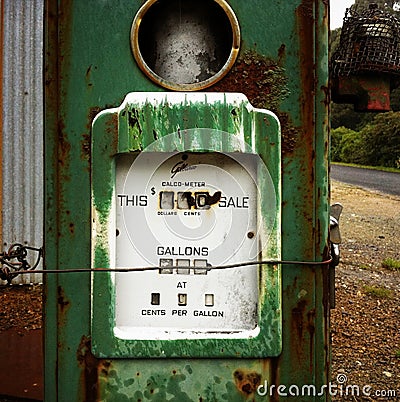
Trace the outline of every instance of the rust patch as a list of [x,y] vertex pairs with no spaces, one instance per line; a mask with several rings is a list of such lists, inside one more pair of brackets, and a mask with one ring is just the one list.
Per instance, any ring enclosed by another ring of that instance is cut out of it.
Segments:
[[314,129],[314,102],[310,102],[310,99],[315,97],[315,86],[316,82],[315,67],[315,60],[314,51],[315,45],[314,30],[315,24],[313,8],[314,10],[314,0],[303,0],[301,4],[296,10],[298,26],[298,34],[300,42],[299,61],[300,72],[302,92],[300,102],[301,108],[302,124],[304,131],[304,137],[313,137]]
[[83,160],[87,160],[89,163],[90,165],[91,155],[91,135],[86,133],[83,133],[82,135],[81,146],[81,159]]
[[97,67],[91,64],[87,69],[85,75],[85,79],[87,86],[89,89],[93,87],[93,84],[91,76],[92,76],[92,71],[97,69]]
[[[98,373],[98,369],[100,365],[101,361],[94,356],[91,352],[91,342],[90,337],[82,336],[77,352],[77,360],[80,366],[83,370],[81,378],[82,385],[84,390],[85,400],[87,402],[95,402],[99,400]],[[103,362],[102,367],[107,367],[108,369],[109,363],[108,366]]]
[[236,387],[241,393],[247,396],[256,392],[257,389],[261,382],[262,375],[254,371],[250,371],[242,369],[237,369],[233,374],[234,379]]
[[[310,350],[310,365],[313,365],[314,359],[313,360],[314,350],[314,345],[315,325],[315,308],[312,308],[307,314],[307,329],[309,334],[310,340],[309,338]],[[310,367],[311,371],[312,367]]]
[[[268,367],[264,367],[264,372],[268,372],[268,370],[271,374],[271,384],[275,384],[277,387],[280,383],[280,368],[281,364],[280,357],[276,358],[270,359],[270,366]],[[271,397],[271,402],[279,401],[279,397],[275,391]]]
[[[70,306],[71,308],[71,303],[69,299],[67,298],[65,294],[64,289],[62,286],[58,286],[57,289],[57,302],[58,312],[59,312],[57,320],[57,324],[59,328],[65,327],[67,320],[67,311],[68,313]],[[61,344],[59,344],[59,347],[61,347]]]
[[281,150],[283,155],[287,155],[294,151],[296,147],[297,141],[300,136],[300,129],[293,126],[290,120],[289,114],[281,112],[278,112],[277,115],[281,125]]
[[[288,114],[279,110],[281,102],[288,96],[287,79],[285,71],[281,66],[286,56],[286,45],[282,43],[277,52],[278,62],[266,57],[260,55],[253,51],[246,51],[239,58],[229,73],[220,81],[215,85],[208,89],[211,92],[240,92],[246,95],[250,102],[254,107],[268,109],[272,111],[277,115],[281,125],[282,139],[282,154],[291,153],[295,148],[296,142],[299,135],[299,130],[292,125]],[[233,109],[232,113],[234,116],[235,112]]]
[[67,136],[65,133],[65,125],[63,121],[59,119],[58,124],[58,160],[59,164],[67,169],[69,164],[69,157],[71,149],[71,144],[66,140]]
[[91,131],[92,123],[97,114],[102,110],[101,108],[96,106],[97,107],[92,107],[89,109],[88,118],[88,122],[86,127],[87,127],[89,131]]
[[[260,55],[254,51],[246,51],[239,58],[229,73],[220,81],[208,90],[212,92],[240,92],[245,94],[253,106],[259,108],[266,108],[276,113],[282,100],[288,96],[287,79],[284,69],[275,61],[269,58]],[[283,44],[278,52],[282,53]]]
[[286,55],[286,46],[285,44],[281,44],[280,48],[278,50],[278,61],[279,65],[283,65],[285,61]]
[[89,79],[91,73],[92,67],[94,65],[90,64],[92,65],[88,65],[90,66],[88,67],[85,75],[86,79]]
[[300,300],[297,305],[292,311],[292,321],[291,319],[292,327],[292,333],[297,335],[297,339],[298,339],[300,344],[301,344],[301,340],[303,337],[304,327],[304,323],[303,319],[305,310],[307,304],[306,300]]
[[57,289],[57,300],[61,313],[65,313],[66,309],[69,307],[70,303],[68,299],[65,296],[63,288],[60,286],[58,286]]
[[[300,300],[292,310],[291,329],[291,333],[297,335],[292,337],[291,347],[293,355],[295,355],[303,361],[309,361],[310,365],[312,366],[314,361],[313,357],[314,351],[315,321],[315,309],[313,308],[306,312],[307,304],[308,304],[306,300]],[[308,337],[309,344],[309,350],[308,348],[309,355],[306,355],[306,348],[304,348],[305,342]],[[312,367],[310,369],[312,372]]]
[[109,371],[111,366],[111,362],[106,360],[104,360],[99,362],[99,367],[98,372],[102,374],[102,375],[106,377],[109,375]]
[[112,113],[111,119],[108,120],[106,128],[106,134],[110,136],[112,139],[112,146],[113,154],[117,153],[118,151],[118,129],[119,119],[118,114],[114,113],[113,115]]
[[323,101],[326,108],[328,108],[330,105],[331,100],[330,91],[328,87],[326,86],[321,86],[321,90],[322,90],[325,96]]
[[82,133],[81,148],[81,159],[88,162],[88,169],[90,172],[91,156],[91,133],[92,123],[95,117],[102,109],[99,107],[91,107],[89,110],[87,122],[86,126],[87,132]]

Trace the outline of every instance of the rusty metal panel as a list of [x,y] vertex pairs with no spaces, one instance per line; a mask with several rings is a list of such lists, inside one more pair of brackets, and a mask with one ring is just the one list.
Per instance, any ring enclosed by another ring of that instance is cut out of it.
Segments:
[[[2,248],[6,249],[15,242],[41,248],[43,241],[43,83],[42,77],[43,45],[43,20],[44,0],[3,0],[3,12],[2,19],[3,31],[2,56],[3,60],[2,83],[3,90],[2,97],[2,158],[3,164],[2,179]],[[43,279],[39,273],[15,277],[12,283],[39,283]]]
[[[268,359],[166,359],[162,360],[98,359],[91,353],[90,324],[91,276],[84,274],[61,275],[47,278],[46,291],[46,396],[48,400],[70,401],[72,396],[81,401],[143,399],[166,400],[172,395],[178,400],[284,400],[277,396],[266,398],[256,394],[258,386],[265,383],[279,385],[327,384],[329,372],[329,306],[327,296],[327,268],[323,265],[298,265],[282,266],[283,352],[279,357]],[[282,125],[282,255],[284,259],[300,261],[321,261],[327,258],[329,192],[328,181],[328,77],[327,72],[328,0],[301,0],[279,1],[267,6],[264,0],[251,1],[231,0],[230,4],[238,18],[243,38],[239,56],[231,71],[210,90],[221,92],[243,92],[253,106],[270,109],[277,114]],[[46,153],[46,266],[61,269],[90,267],[90,128],[94,116],[101,110],[119,105],[129,91],[156,91],[163,90],[145,78],[133,59],[128,38],[134,16],[143,2],[130,0],[62,2],[47,0]],[[326,394],[313,399],[323,401],[330,399]],[[108,127],[111,131],[118,121],[112,121]]]

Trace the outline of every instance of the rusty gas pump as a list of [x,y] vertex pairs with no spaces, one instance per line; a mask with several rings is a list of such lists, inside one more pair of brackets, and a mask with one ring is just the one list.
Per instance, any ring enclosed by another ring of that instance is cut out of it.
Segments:
[[356,111],[373,111],[382,112],[390,110],[390,90],[398,86],[398,80],[400,73],[400,21],[389,12],[379,9],[377,4],[371,3],[368,9],[359,13],[353,8],[347,9],[343,23],[339,46],[332,58],[332,100],[337,103],[353,103]]

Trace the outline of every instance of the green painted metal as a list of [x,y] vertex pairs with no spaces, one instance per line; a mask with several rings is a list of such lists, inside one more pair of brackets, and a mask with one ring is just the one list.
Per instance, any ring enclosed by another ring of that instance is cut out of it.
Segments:
[[[46,401],[146,401],[242,401],[249,400],[264,401],[272,398],[257,394],[257,386],[265,384],[298,385],[313,384],[318,390],[330,380],[328,270],[326,266],[284,265],[282,269],[282,353],[276,358],[161,359],[99,359],[91,354],[91,279],[89,274],[68,274],[46,277],[45,382]],[[209,90],[221,92],[243,92],[253,106],[270,109],[279,117],[282,130],[282,259],[320,261],[328,257],[329,188],[328,165],[328,22],[328,2],[324,0],[284,0],[276,2],[231,0],[230,4],[239,20],[242,40],[239,57],[230,74]],[[129,36],[132,20],[143,2],[134,0],[85,0],[66,1],[46,0],[46,151],[45,266],[50,269],[87,268],[91,267],[91,127],[94,116],[101,110],[120,106],[127,93],[134,91],[163,91],[145,78],[136,65],[130,49]],[[330,399],[326,393],[315,397],[296,397],[297,401],[322,401]],[[286,399],[275,394],[273,400]]]
[[[226,94],[174,94],[173,99],[167,94],[157,99],[149,92],[144,101],[142,93],[132,93],[119,109],[105,110],[95,118],[92,131],[92,170],[93,230],[95,234],[93,241],[93,268],[112,268],[109,241],[110,222],[112,218],[112,205],[115,194],[115,157],[125,153],[143,151],[158,139],[157,151],[203,152],[209,150],[221,153],[233,153],[244,152],[243,146],[246,142],[249,150],[262,157],[270,176],[264,177],[261,167],[257,185],[263,198],[260,208],[264,223],[271,222],[273,226],[268,234],[268,242],[260,253],[260,261],[280,260],[280,188],[281,184],[280,159],[280,131],[279,122],[273,114],[263,110],[253,109],[244,96],[236,95],[235,101],[229,100]],[[260,287],[261,291],[258,320],[259,334],[248,339],[218,339],[214,338],[169,340],[123,340],[114,336],[115,306],[115,282],[111,274],[95,273],[93,278],[92,349],[95,355],[101,357],[135,358],[144,357],[259,357],[278,356],[281,351],[281,289],[280,266],[266,263],[260,270]],[[186,136],[188,130],[194,131],[193,135]],[[275,197],[268,197],[269,192],[275,193]],[[271,179],[274,188],[268,187]],[[271,205],[272,198],[276,205]],[[204,128],[208,129],[204,135]]]

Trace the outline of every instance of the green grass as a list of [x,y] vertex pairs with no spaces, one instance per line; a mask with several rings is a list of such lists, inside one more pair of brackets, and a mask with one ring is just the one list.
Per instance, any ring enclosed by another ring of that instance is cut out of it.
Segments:
[[371,286],[367,285],[363,287],[363,289],[365,294],[374,297],[384,299],[391,298],[392,296],[392,290],[381,287]]
[[391,270],[396,271],[400,271],[400,261],[391,258],[387,258],[382,261],[382,267]]
[[340,165],[354,167],[360,168],[377,170],[389,172],[400,173],[400,169],[396,168],[385,167],[377,166],[369,166],[359,165],[351,163],[335,162],[331,162],[331,164],[336,165]]
[[396,357],[400,357],[400,349],[399,349],[395,351],[395,355]]

